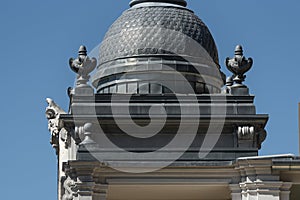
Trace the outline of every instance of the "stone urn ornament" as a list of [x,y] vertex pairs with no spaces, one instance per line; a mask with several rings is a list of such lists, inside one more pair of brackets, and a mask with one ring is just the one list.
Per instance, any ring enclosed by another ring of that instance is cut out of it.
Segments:
[[251,58],[246,59],[243,54],[243,49],[241,45],[237,45],[235,49],[235,54],[234,58],[230,59],[229,57],[227,58],[226,59],[226,65],[229,71],[231,71],[233,74],[232,79],[233,77],[234,84],[230,87],[248,88],[242,83],[244,82],[246,77],[245,73],[249,71],[251,68],[253,64],[253,59]]
[[75,91],[75,95],[85,95],[92,94],[93,90],[91,86],[87,84],[89,82],[90,76],[89,74],[96,68],[97,63],[97,59],[95,58],[91,58],[87,56],[87,51],[85,46],[80,46],[78,54],[78,58],[74,59],[75,58],[70,58],[69,61],[70,68],[77,74],[77,78]]
[[87,51],[85,46],[80,46],[78,54],[78,58],[74,59],[75,58],[70,58],[69,63],[70,66],[73,71],[78,74],[77,81],[77,87],[84,87],[88,86],[87,83],[89,81],[90,77],[90,75],[89,75],[95,68],[97,64],[97,62],[96,58],[91,58],[87,56]]

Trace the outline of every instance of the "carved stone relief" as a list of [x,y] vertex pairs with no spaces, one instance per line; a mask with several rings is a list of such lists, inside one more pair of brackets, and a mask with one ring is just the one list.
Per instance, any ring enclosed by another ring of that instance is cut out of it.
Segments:
[[46,116],[48,120],[48,128],[51,134],[51,138],[50,142],[53,147],[56,151],[58,154],[59,144],[59,134],[61,130],[61,128],[59,124],[59,118],[60,114],[66,114],[66,112],[57,105],[52,99],[48,98],[46,100],[48,104],[48,106],[46,109]]

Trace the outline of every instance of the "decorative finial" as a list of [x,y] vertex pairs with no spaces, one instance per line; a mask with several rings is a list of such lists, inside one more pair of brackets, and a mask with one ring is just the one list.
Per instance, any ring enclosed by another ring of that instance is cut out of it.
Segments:
[[70,58],[69,63],[70,66],[73,71],[78,74],[77,79],[76,87],[75,90],[78,88],[87,88],[91,89],[91,85],[90,87],[87,83],[89,81],[90,77],[90,75],[89,74],[96,68],[97,62],[96,58],[91,58],[87,56],[87,51],[85,46],[80,46],[78,53],[78,58],[74,59],[75,58]]
[[84,145],[91,144],[95,144],[95,143],[92,138],[92,137],[94,130],[94,125],[91,123],[87,123],[83,126],[84,136],[85,136],[84,140],[79,144]]
[[242,84],[245,81],[246,75],[243,75],[250,70],[253,64],[253,59],[251,58],[246,59],[243,54],[243,49],[241,45],[237,45],[235,49],[235,57],[231,59],[230,58],[226,58],[226,65],[229,71],[230,70],[233,74],[233,79],[234,83],[232,87],[242,87],[246,88],[246,86]]
[[235,55],[239,56],[243,56],[243,47],[241,45],[237,45],[235,49]]
[[78,55],[79,54],[81,56],[87,56],[87,51],[85,46],[81,45],[79,49]]
[[228,77],[226,78],[226,82],[225,86],[222,91],[223,94],[229,94],[231,92],[231,88],[233,84],[233,80],[232,77]]
[[187,6],[187,2],[184,0],[131,0],[130,4],[129,4],[131,7],[138,4],[143,3],[167,3],[179,5],[185,7]]

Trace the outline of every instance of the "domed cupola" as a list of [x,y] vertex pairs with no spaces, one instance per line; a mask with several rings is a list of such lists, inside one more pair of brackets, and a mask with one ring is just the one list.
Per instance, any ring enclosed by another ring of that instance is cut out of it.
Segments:
[[207,26],[190,10],[186,8],[187,4],[185,0],[132,0],[130,3],[131,8],[124,12],[112,25],[108,31],[100,47],[97,71],[93,77],[93,84],[96,88],[98,93],[153,94],[163,94],[167,93],[186,94],[190,94],[219,93],[224,83],[224,76],[220,69],[219,65],[218,52],[213,38]]

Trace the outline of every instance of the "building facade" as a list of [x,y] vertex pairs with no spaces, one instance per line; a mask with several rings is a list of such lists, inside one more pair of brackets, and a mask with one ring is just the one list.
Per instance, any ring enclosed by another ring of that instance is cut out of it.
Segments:
[[[232,58],[226,58],[226,67],[233,74],[226,79],[221,69],[215,42],[208,28],[187,6],[187,2],[183,0],[132,0],[129,8],[113,24],[108,31],[101,45],[98,58],[89,58],[85,45],[80,47],[77,58],[70,60],[70,67],[77,75],[76,87],[68,90],[70,101],[70,108],[68,112],[64,111],[52,99],[47,99],[48,105],[46,112],[52,145],[56,151],[58,159],[58,200],[65,200],[239,200],[295,200],[300,198],[300,160],[292,154],[258,157],[258,152],[267,134],[265,128],[269,115],[257,113],[254,103],[254,95],[249,94],[249,89],[243,83],[253,64],[253,60],[244,56],[243,48],[238,45]],[[95,70],[94,76],[88,75]]]

